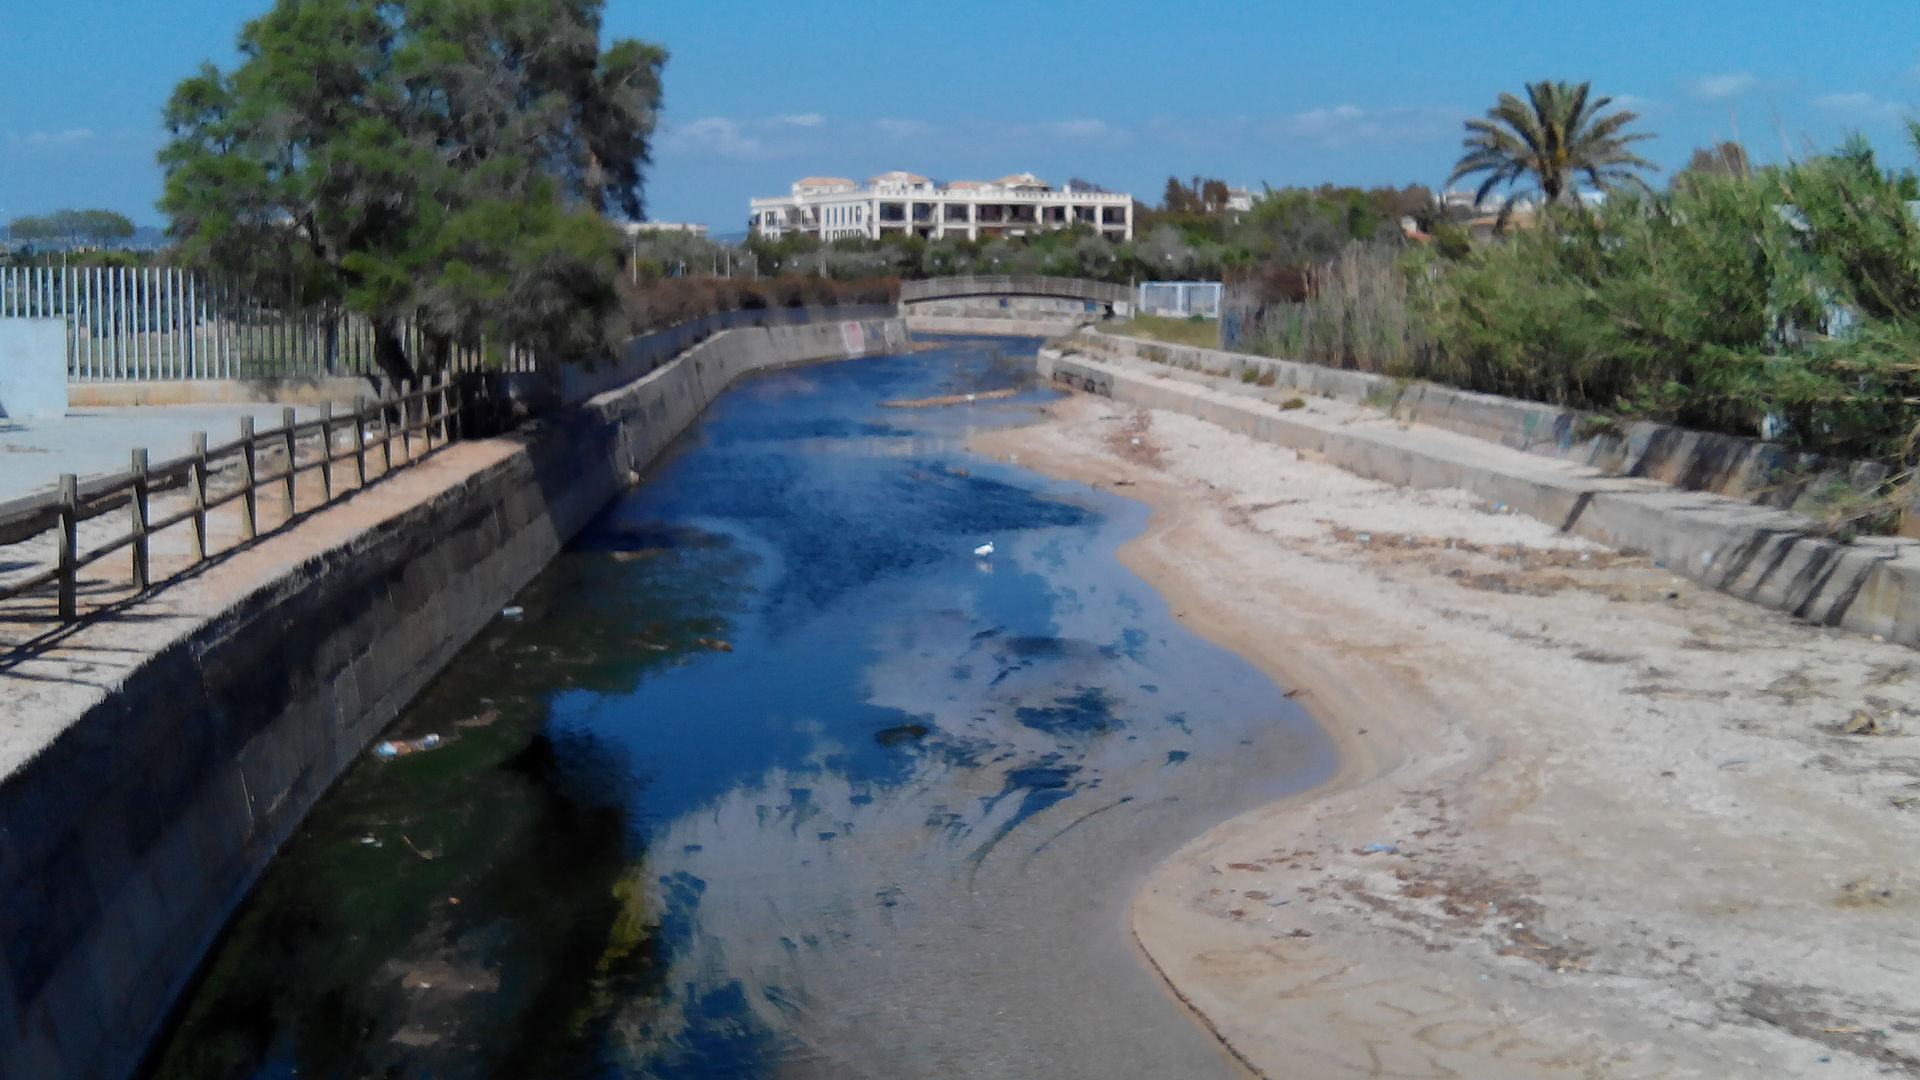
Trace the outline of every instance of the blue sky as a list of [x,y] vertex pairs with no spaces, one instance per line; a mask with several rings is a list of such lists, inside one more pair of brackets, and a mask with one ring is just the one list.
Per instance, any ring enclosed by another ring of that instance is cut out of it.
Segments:
[[[1627,0],[1581,5],[1515,0],[1184,5],[1158,1],[807,4],[712,0],[668,4],[609,0],[608,33],[652,39],[670,48],[664,121],[648,186],[651,217],[705,222],[721,233],[742,228],[748,196],[783,193],[793,178],[814,173],[860,177],[899,167],[950,180],[1031,170],[1056,183],[1077,175],[1155,201],[1168,174],[1220,176],[1236,184],[1441,182],[1457,153],[1461,118],[1484,111],[1499,92],[1542,77],[1587,80],[1644,114],[1645,154],[1671,172],[1694,147],[1737,132],[1760,161],[1832,146],[1850,129],[1867,134],[1888,164],[1915,164],[1901,118],[1920,114],[1920,0],[1856,0],[1831,6],[1798,0]],[[267,0],[12,0],[0,25],[0,219],[67,206],[104,206],[157,225],[159,111],[173,85],[204,60],[231,65],[235,33]]]

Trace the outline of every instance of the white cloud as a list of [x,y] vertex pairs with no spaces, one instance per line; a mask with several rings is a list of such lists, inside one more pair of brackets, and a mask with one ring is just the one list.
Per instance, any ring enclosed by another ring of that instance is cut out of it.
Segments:
[[1695,97],[1710,101],[1723,100],[1741,95],[1760,87],[1760,80],[1748,73],[1740,72],[1698,77],[1691,82],[1690,88]]
[[1875,121],[1898,120],[1908,115],[1913,110],[1901,103],[1882,100],[1869,93],[1854,92],[1822,95],[1814,99],[1815,106],[1828,112],[1863,120]]
[[1331,146],[1365,143],[1400,143],[1431,140],[1458,133],[1464,120],[1469,114],[1466,110],[1439,106],[1398,106],[1381,109],[1367,109],[1349,103],[1294,113],[1265,125],[1269,134],[1278,138],[1304,140]]
[[94,130],[85,128],[74,128],[55,131],[36,130],[23,135],[9,132],[7,138],[9,143],[31,147],[49,147],[68,146],[91,141],[97,138],[97,134]]
[[1124,133],[1101,120],[1093,119],[1080,119],[1076,120],[1063,121],[1042,125],[1043,130],[1055,135],[1068,138],[1099,138],[1125,135]]
[[873,121],[873,127],[882,134],[895,139],[903,139],[929,133],[933,130],[931,125],[923,121],[902,119],[884,118]]
[[1608,107],[1609,111],[1618,110],[1624,110],[1643,113],[1660,107],[1661,103],[1657,100],[1629,93],[1611,95],[1611,102]]
[[712,116],[700,118],[683,124],[665,124],[660,140],[664,149],[734,158],[754,158],[765,155],[766,145],[762,140],[747,133],[740,122],[726,117]]
[[659,145],[664,152],[748,160],[762,160],[796,155],[807,150],[815,130],[825,128],[827,118],[823,114],[811,112],[746,118],[709,116],[679,123],[668,121],[661,125]]

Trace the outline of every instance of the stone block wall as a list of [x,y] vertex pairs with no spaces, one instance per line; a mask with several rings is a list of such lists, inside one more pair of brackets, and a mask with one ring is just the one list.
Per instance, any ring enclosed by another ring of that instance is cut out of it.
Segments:
[[897,318],[736,329],[715,334],[637,381],[602,392],[496,443],[501,453],[391,515],[293,563],[143,658],[124,681],[60,724],[46,743],[0,780],[0,1076],[118,1080],[131,1072],[220,928],[274,853],[345,767],[559,549],[736,378],[780,365],[904,348],[907,332]]

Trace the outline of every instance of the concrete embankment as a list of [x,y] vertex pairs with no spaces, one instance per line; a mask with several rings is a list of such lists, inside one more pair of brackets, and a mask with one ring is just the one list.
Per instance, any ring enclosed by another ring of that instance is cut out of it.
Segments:
[[1043,337],[1048,338],[1072,333],[1087,321],[1064,318],[994,316],[980,315],[915,315],[906,316],[906,325],[911,332],[936,334]]
[[[1376,376],[1289,364],[1278,389],[1243,382],[1244,366],[1286,364],[1220,353],[1231,366],[1220,378],[1177,367],[1193,351],[1091,334],[1099,345],[1134,355],[1098,357],[1042,351],[1042,374],[1132,405],[1187,413],[1264,441],[1315,452],[1358,475],[1413,487],[1458,488],[1614,547],[1643,549],[1674,572],[1751,601],[1818,622],[1909,644],[1920,643],[1920,542],[1875,536],[1845,543],[1819,536],[1803,515],[1639,475],[1618,475],[1580,460],[1460,433],[1463,429],[1508,428],[1502,400],[1430,388],[1454,407],[1420,412],[1418,424],[1354,402],[1373,400]],[[1702,470],[1699,455],[1715,456],[1713,437],[1695,435],[1697,454],[1690,456],[1676,447],[1640,454],[1670,464],[1645,472],[1676,472],[1675,481]],[[1738,490],[1755,451],[1741,451],[1739,468],[1725,468],[1723,490]],[[1298,389],[1327,396],[1285,407]],[[1429,416],[1454,417],[1447,429],[1425,425]]]
[[349,761],[572,535],[735,379],[768,367],[902,348],[907,334],[898,318],[724,330],[636,381],[602,392],[505,438],[461,443],[105,620],[81,626],[34,654],[8,657],[0,675],[0,907],[0,1074],[25,1077],[117,1078],[131,1072],[200,958],[255,877]]

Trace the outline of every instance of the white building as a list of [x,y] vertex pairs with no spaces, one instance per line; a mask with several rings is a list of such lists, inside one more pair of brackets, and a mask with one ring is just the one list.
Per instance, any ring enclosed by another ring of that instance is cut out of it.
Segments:
[[956,181],[942,185],[914,173],[894,171],[875,176],[864,187],[845,177],[807,177],[793,183],[790,196],[751,199],[750,227],[756,234],[776,239],[790,232],[807,232],[827,241],[847,236],[877,239],[886,232],[908,232],[925,238],[1019,236],[1079,223],[1092,226],[1113,240],[1133,237],[1133,198],[1123,193],[1058,190],[1028,172],[989,181]]

